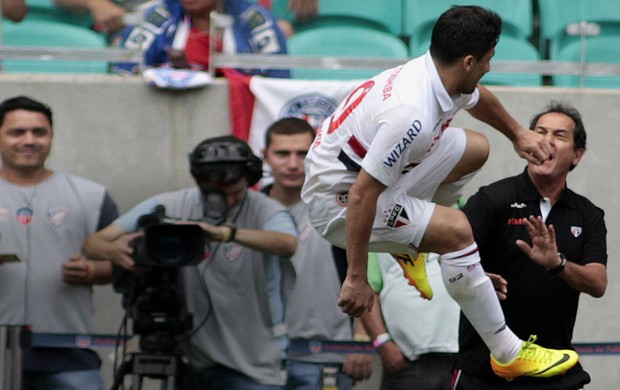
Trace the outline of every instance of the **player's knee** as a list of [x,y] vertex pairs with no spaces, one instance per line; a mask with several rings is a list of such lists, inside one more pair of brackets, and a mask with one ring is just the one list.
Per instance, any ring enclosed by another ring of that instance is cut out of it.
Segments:
[[480,169],[487,161],[490,151],[490,146],[486,136],[481,133],[469,130],[467,130],[467,145],[465,153],[463,157],[464,162],[469,171],[468,173],[474,172]]
[[467,218],[464,213],[456,209],[454,215],[451,219],[446,232],[448,234],[452,237],[452,246],[453,251],[457,251],[470,245],[474,242],[472,229],[470,224]]

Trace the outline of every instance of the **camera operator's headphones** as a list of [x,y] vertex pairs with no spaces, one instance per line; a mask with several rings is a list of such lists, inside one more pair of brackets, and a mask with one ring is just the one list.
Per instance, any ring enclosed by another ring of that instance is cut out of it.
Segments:
[[235,136],[222,136],[205,140],[198,144],[195,148],[189,155],[190,170],[193,177],[198,181],[206,179],[204,170],[205,166],[213,164],[224,165],[227,163],[242,163],[246,178],[250,187],[257,183],[263,177],[262,161],[252,151],[248,144]]

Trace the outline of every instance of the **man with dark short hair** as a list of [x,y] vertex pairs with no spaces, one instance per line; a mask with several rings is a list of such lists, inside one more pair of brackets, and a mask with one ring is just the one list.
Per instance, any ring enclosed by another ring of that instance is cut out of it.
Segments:
[[[492,284],[480,265],[480,256],[468,220],[463,212],[449,207],[461,194],[463,187],[485,162],[489,152],[488,142],[481,133],[449,126],[458,111],[465,109],[476,118],[492,126],[509,138],[520,156],[535,164],[541,164],[554,155],[547,139],[521,126],[505,109],[492,93],[477,82],[488,72],[503,23],[497,14],[478,6],[454,6],[440,16],[433,28],[429,52],[400,66],[385,71],[364,82],[349,95],[324,122],[306,159],[306,181],[302,190],[302,199],[308,206],[311,221],[317,231],[335,245],[346,249],[348,271],[338,303],[347,314],[358,316],[372,308],[374,293],[367,280],[368,252],[389,252],[399,262],[411,284],[416,286],[424,298],[431,299],[433,294],[426,277],[424,262],[416,257],[421,252],[439,253],[442,277],[446,288],[489,348],[494,372],[507,380],[523,375],[544,377],[562,374],[578,361],[576,351],[546,349],[521,339],[507,326]],[[543,361],[531,357],[545,355]]]
[[[29,325],[34,333],[85,334],[94,332],[92,289],[93,284],[105,284],[111,281],[111,264],[107,261],[92,261],[80,253],[81,244],[86,236],[106,226],[118,216],[116,206],[103,185],[46,166],[46,161],[50,154],[54,135],[52,109],[46,105],[27,96],[19,96],[0,102],[0,153],[2,161],[0,173],[0,255],[13,255],[16,261],[2,264],[0,268],[0,322],[4,325]],[[23,388],[31,390],[66,389],[103,389],[103,381],[99,370],[101,363],[96,351],[79,348],[44,348],[36,347],[24,347],[22,367]]]
[[[579,112],[568,104],[553,102],[534,117],[531,123],[532,131],[544,136],[552,147],[552,158],[539,165],[529,163],[521,174],[500,180],[482,188],[467,201],[464,211],[470,222],[481,253],[481,261],[486,271],[492,273],[501,295],[501,303],[507,324],[519,336],[526,338],[533,331],[542,347],[572,349],[571,343],[581,292],[597,298],[604,294],[607,284],[606,264],[607,260],[606,230],[603,211],[586,198],[567,188],[567,175],[581,161],[586,149],[586,132]],[[549,378],[518,378],[508,383],[495,377],[488,363],[488,350],[465,316],[461,316],[459,348],[455,389],[465,390],[484,389],[522,389],[547,390],[554,389],[577,390],[590,382],[590,377],[579,363],[563,375]]]

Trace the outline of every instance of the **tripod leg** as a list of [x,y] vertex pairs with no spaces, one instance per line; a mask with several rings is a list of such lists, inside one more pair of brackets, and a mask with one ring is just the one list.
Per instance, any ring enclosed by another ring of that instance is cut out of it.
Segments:
[[123,382],[124,376],[129,373],[133,365],[133,356],[131,359],[123,363],[122,363],[114,377],[114,381],[112,385],[111,390],[118,390],[122,384]]

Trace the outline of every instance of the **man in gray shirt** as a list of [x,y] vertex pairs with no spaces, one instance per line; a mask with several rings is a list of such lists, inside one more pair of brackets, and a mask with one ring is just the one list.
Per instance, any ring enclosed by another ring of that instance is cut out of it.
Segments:
[[[209,138],[198,144],[190,155],[191,172],[197,186],[154,196],[140,203],[102,231],[88,237],[84,243],[84,250],[95,258],[109,258],[117,265],[134,271],[135,263],[131,241],[144,233],[137,231],[137,223],[141,216],[151,214],[159,205],[164,206],[166,216],[198,225],[203,229],[205,238],[204,256],[199,265],[182,267],[181,278],[188,311],[194,315],[194,326],[182,346],[199,388],[208,388],[213,390],[278,389],[286,383],[282,362],[285,347],[284,300],[287,288],[294,284],[294,273],[288,257],[294,254],[297,244],[293,219],[283,206],[259,192],[248,189],[262,177],[262,164],[245,142],[232,136]],[[224,223],[205,222],[204,216],[221,213]]]

